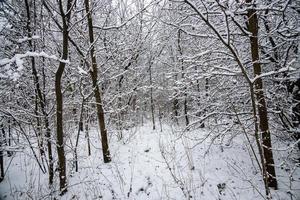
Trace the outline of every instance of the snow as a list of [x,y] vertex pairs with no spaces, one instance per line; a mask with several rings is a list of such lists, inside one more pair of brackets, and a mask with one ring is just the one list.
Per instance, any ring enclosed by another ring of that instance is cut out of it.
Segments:
[[296,61],[294,60],[296,59],[292,60],[289,64],[288,62],[288,67],[285,67],[280,69],[276,71],[272,71],[264,73],[260,74],[262,75],[256,76],[252,79],[251,80],[252,83],[254,83],[257,79],[268,76],[276,74],[279,74],[285,72],[291,71],[295,71],[296,69],[289,66]]
[[69,61],[67,60],[60,59],[58,58],[54,55],[49,55],[42,51],[43,52],[27,52],[23,54],[15,54],[15,56],[10,59],[6,58],[0,60],[0,65],[5,65],[10,64],[16,62],[19,68],[22,68],[23,63],[22,59],[26,58],[27,57],[44,57],[46,58],[55,60],[69,64]]
[[[240,199],[242,200],[263,199],[263,183],[257,166],[252,163],[243,136],[238,136],[227,146],[217,144],[219,139],[215,140],[216,145],[209,140],[199,143],[203,138],[207,137],[209,130],[203,129],[194,131],[182,132],[179,128],[164,124],[162,133],[158,130],[152,130],[152,124],[151,123],[122,132],[124,136],[123,140],[117,141],[116,136],[110,135],[110,146],[112,162],[108,164],[103,164],[99,134],[95,128],[90,132],[92,152],[91,156],[87,156],[87,143],[83,133],[80,138],[79,155],[79,172],[72,171],[72,160],[73,155],[70,149],[66,149],[68,161],[68,192],[61,199],[202,199],[213,200],[217,199],[224,200]],[[28,149],[23,152],[18,152],[15,156],[6,159],[5,163],[12,161],[5,180],[0,185],[0,199],[50,199],[58,195],[58,191],[54,189],[50,190],[47,185],[47,175],[41,174]],[[290,199],[289,191],[294,195],[299,195],[297,191],[300,187],[299,181],[294,181],[291,189],[289,188],[288,171],[278,169],[279,181],[279,190],[272,192],[273,199]],[[300,178],[299,170],[294,172],[294,179]],[[55,178],[54,188],[58,188],[57,176]],[[76,132],[74,130],[73,139],[75,139]],[[300,198],[299,196],[295,196],[294,199]]]
[[87,75],[88,73],[82,68],[78,66],[77,69],[78,69],[78,73],[81,74]]
[[[6,58],[0,60],[0,66],[4,66],[5,71],[0,75],[3,78],[9,78],[13,80],[14,81],[18,80],[22,73],[24,66],[23,67],[24,62],[23,58],[24,59],[28,57],[42,57],[55,60],[61,62],[63,62],[67,64],[70,64],[69,60],[65,60],[57,58],[55,55],[49,55],[46,53],[42,51],[40,52],[27,52],[23,54],[16,54],[11,58],[10,59]],[[15,63],[17,67],[17,69],[15,70],[11,69],[11,64],[12,64]]]
[[40,36],[35,35],[31,37],[25,37],[17,40],[18,43],[22,43],[27,41],[36,39],[40,39]]

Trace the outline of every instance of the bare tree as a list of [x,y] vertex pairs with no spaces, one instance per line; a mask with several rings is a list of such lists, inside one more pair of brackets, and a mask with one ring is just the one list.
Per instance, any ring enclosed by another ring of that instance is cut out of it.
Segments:
[[5,132],[3,124],[1,122],[1,127],[0,125],[1,130],[0,131],[1,131],[0,136],[0,181],[1,183],[4,179],[5,174],[4,167],[4,150],[3,152],[4,142]]
[[265,100],[262,78],[260,77],[262,69],[261,68],[259,55],[258,32],[259,27],[257,13],[256,15],[255,5],[252,0],[245,1],[250,4],[252,8],[248,8],[247,12],[248,22],[248,29],[251,34],[250,37],[251,54],[254,76],[258,78],[256,80],[254,83],[254,90],[256,97],[257,107],[259,119],[259,127],[261,132],[262,140],[263,156],[265,160],[267,176],[267,186],[277,189],[277,183],[272,150],[271,136],[269,128],[268,116],[267,107]]
[[108,144],[107,131],[105,124],[105,117],[102,102],[100,89],[98,85],[98,67],[96,57],[95,44],[93,28],[93,24],[92,15],[91,11],[89,7],[89,0],[85,0],[85,8],[87,15],[88,26],[89,34],[89,41],[91,46],[90,49],[90,55],[92,63],[89,72],[91,76],[94,93],[95,101],[96,101],[97,113],[98,121],[101,134],[102,149],[104,162],[107,163],[111,161],[110,153]]
[[[249,78],[250,76],[245,67],[244,63],[241,59],[236,51],[236,46],[235,48],[230,40],[230,35],[228,21],[228,17],[225,23],[225,29],[227,29],[227,35],[224,36],[219,32],[218,27],[213,24],[205,14],[203,14],[193,2],[189,0],[184,0],[184,2],[191,7],[217,37],[223,45],[227,48],[234,58],[241,71],[243,75],[247,80],[252,100],[253,111],[254,115],[255,127],[256,133],[258,132],[257,125],[259,127],[262,140],[262,145],[259,141],[260,137],[256,136],[258,148],[260,151],[261,160],[263,168],[262,175],[266,185],[266,193],[269,197],[269,192],[268,187],[272,187],[277,190],[277,184],[272,151],[271,138],[268,122],[267,109],[266,103],[264,97],[263,86],[261,76],[261,67],[259,63],[258,29],[258,22],[256,13],[255,6],[251,0],[247,1],[250,7],[247,7],[248,26],[249,32],[252,34],[248,36],[250,39],[250,49],[249,54],[251,55],[255,80],[254,82]],[[241,29],[245,34],[245,30],[241,28],[240,24],[234,21]],[[221,10],[224,8],[219,4]],[[256,110],[258,113],[258,118],[256,115]],[[264,171],[264,167],[266,168]]]
[[55,85],[56,103],[57,111],[56,109],[57,139],[57,149],[59,165],[59,169],[60,189],[61,195],[65,194],[67,191],[66,166],[66,163],[64,147],[64,142],[63,119],[63,99],[61,83],[62,77],[66,64],[68,57],[69,48],[68,44],[69,38],[68,39],[69,31],[69,26],[72,8],[73,4],[72,0],[67,0],[67,7],[65,11],[62,0],[59,0],[59,8],[60,14],[62,21],[63,33],[63,37],[62,44],[63,42],[61,60],[58,68],[55,75]]
[[[53,166],[53,162],[52,147],[50,138],[51,136],[51,132],[50,128],[48,115],[46,109],[46,101],[45,96],[42,91],[38,73],[36,68],[36,64],[35,57],[31,57],[31,62],[32,72],[34,80],[34,83],[36,95],[36,99],[41,109],[43,116],[46,133],[45,135],[47,139],[48,161],[49,159],[48,175],[49,173],[49,185],[52,185],[53,181],[54,171]],[[31,26],[31,21],[32,23],[31,17],[30,6],[28,0],[25,0],[25,4],[27,17],[27,26],[26,24],[28,34],[28,38],[32,38],[33,34]],[[35,51],[32,40],[28,40],[30,51]],[[43,141],[41,141],[40,148],[43,155],[43,146],[41,146]],[[41,140],[43,140],[43,137],[41,137]],[[34,9],[36,9],[35,6]]]

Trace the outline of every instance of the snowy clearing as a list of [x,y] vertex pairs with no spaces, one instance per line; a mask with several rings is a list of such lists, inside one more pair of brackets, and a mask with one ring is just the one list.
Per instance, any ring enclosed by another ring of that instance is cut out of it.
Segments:
[[[108,164],[103,164],[100,146],[99,133],[95,130],[90,133],[92,144],[92,155],[88,157],[85,135],[81,134],[79,152],[79,172],[68,171],[68,192],[60,199],[194,199],[217,199],[226,200],[239,199],[243,200],[264,199],[263,184],[259,170],[250,158],[247,146],[242,135],[238,136],[226,145],[219,145],[211,144],[210,139],[200,142],[208,135],[208,130],[205,129],[183,133],[168,125],[163,125],[163,131],[153,130],[150,123],[140,127],[134,128],[124,132],[125,138],[121,141],[116,141],[116,137],[112,137],[110,142],[111,146],[112,162]],[[58,196],[58,191],[48,190],[47,175],[41,173],[28,148],[27,149],[23,152],[18,152],[12,157],[6,159],[6,163],[11,162],[4,181],[0,185],[1,199],[52,199]],[[290,171],[277,168],[279,180],[279,191],[272,191],[273,199],[290,199],[291,195],[295,199],[299,199],[300,183],[299,179],[300,175],[299,170],[293,173],[293,181],[289,180]],[[72,169],[72,150],[67,149],[68,169]],[[274,161],[279,164],[281,160],[280,155],[274,154],[278,158]],[[216,138],[215,143],[220,142]]]

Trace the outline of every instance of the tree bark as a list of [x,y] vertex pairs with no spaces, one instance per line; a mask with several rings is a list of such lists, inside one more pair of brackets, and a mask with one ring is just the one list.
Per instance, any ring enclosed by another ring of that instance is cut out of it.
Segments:
[[[31,59],[32,74],[33,74],[35,89],[37,100],[41,109],[46,130],[46,134],[45,135],[47,139],[48,156],[49,164],[48,168],[49,180],[49,185],[52,185],[53,183],[54,171],[53,164],[52,147],[50,139],[51,135],[51,131],[49,126],[49,122],[48,115],[46,111],[46,101],[44,92],[42,92],[39,79],[37,69],[36,71],[35,59],[33,56]],[[28,1],[29,0],[25,0],[25,3],[27,15],[27,25],[28,37],[31,38],[32,36],[32,32],[30,22],[31,24],[30,7]],[[32,51],[34,50],[32,40],[29,40],[29,46]],[[43,149],[43,143],[41,140],[41,152],[42,156],[44,154]]]
[[[11,121],[9,117],[8,119],[8,145],[10,148],[11,144],[12,137],[11,130]],[[7,156],[10,157],[14,154],[13,153],[9,151],[7,151]]]
[[85,136],[87,140],[88,156],[92,155],[91,154],[90,142],[89,131],[89,120],[90,122],[89,118],[90,118],[89,114],[89,110],[87,107],[86,111],[85,124]]
[[66,165],[65,154],[64,148],[64,144],[63,121],[63,97],[61,89],[61,83],[62,77],[66,64],[65,60],[67,60],[68,56],[69,49],[68,48],[68,38],[69,32],[68,27],[71,14],[71,12],[72,0],[68,0],[67,4],[67,8],[66,15],[64,11],[62,0],[59,0],[59,6],[60,14],[62,19],[63,27],[63,38],[62,55],[61,57],[63,61],[60,61],[59,66],[56,72],[55,77],[55,83],[56,105],[57,109],[56,111],[57,135],[57,149],[59,166],[60,192],[61,196],[67,192]]
[[102,148],[104,163],[107,163],[111,161],[110,153],[108,143],[107,134],[107,130],[105,126],[105,119],[103,107],[101,97],[101,93],[97,81],[98,83],[98,76],[97,67],[98,69],[97,62],[95,52],[93,27],[93,23],[92,18],[91,11],[89,7],[89,0],[85,0],[85,8],[87,15],[88,24],[89,38],[91,47],[90,49],[90,53],[92,64],[92,65],[89,71],[92,79],[92,83],[94,90],[94,95],[96,103],[97,111],[98,122],[99,124],[101,134]]
[[78,128],[76,140],[74,152],[75,160],[75,171],[78,172],[78,156],[77,151],[79,142],[80,132],[84,131],[83,130],[83,114],[84,110],[85,98],[83,97],[81,106],[80,111],[80,115],[78,124]]
[[3,124],[1,124],[1,128],[2,134],[0,134],[0,181],[1,183],[4,179],[5,174],[4,169],[4,158],[3,160],[4,151],[2,150],[5,138],[5,132]]
[[[271,188],[277,189],[277,183],[273,156],[271,140],[271,136],[269,128],[267,107],[264,94],[263,87],[263,82],[261,78],[258,78],[261,74],[261,67],[259,58],[258,29],[258,21],[257,14],[255,8],[249,8],[247,12],[248,20],[248,27],[249,31],[252,35],[250,36],[251,48],[251,55],[252,59],[254,76],[258,77],[255,82],[254,85],[255,93],[257,102],[259,121],[259,126],[261,133],[262,138],[263,154],[266,163],[267,179],[267,183],[268,187],[273,187]],[[252,3],[252,0],[247,0],[246,3]]]
[[[181,41],[182,37],[181,34],[181,30],[178,30],[177,41],[178,46],[178,50],[180,57],[180,63],[182,72],[181,77],[183,80],[185,76],[184,69],[184,65],[182,55],[183,57],[183,51],[181,45]],[[186,93],[187,88],[185,85],[184,90],[184,110],[185,124],[187,128],[189,124],[188,110],[187,101],[187,91]]]
[[154,117],[155,109],[153,95],[153,85],[152,76],[152,72],[151,67],[152,69],[152,64],[151,62],[153,61],[150,61],[149,72],[150,88],[150,103],[151,111],[152,121],[153,129],[154,131],[156,127],[155,124],[155,115]]

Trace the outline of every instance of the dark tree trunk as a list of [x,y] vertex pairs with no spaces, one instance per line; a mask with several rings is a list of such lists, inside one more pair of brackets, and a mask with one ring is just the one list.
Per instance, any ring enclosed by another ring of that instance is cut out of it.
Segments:
[[[59,172],[60,188],[60,194],[62,195],[67,192],[66,169],[66,164],[64,146],[63,120],[63,98],[61,84],[62,77],[66,63],[60,60],[59,66],[56,72],[55,77],[55,87],[56,101],[56,105],[57,109],[56,110],[57,135],[57,142],[56,140],[59,167],[58,168]],[[60,14],[62,19],[63,27],[63,36],[62,57],[61,55],[62,60],[67,60],[69,51],[68,46],[68,38],[69,32],[68,28],[71,12],[72,0],[68,0],[66,14],[65,13],[63,8],[63,4],[62,0],[59,0],[59,6]]]
[[[254,85],[255,93],[257,102],[259,121],[259,126],[261,133],[262,138],[263,154],[266,163],[267,179],[267,183],[268,187],[273,187],[271,188],[277,189],[277,183],[273,156],[271,140],[271,136],[269,128],[268,119],[267,107],[264,94],[263,87],[263,82],[261,78],[257,78]],[[248,19],[248,26],[249,32],[253,35],[250,36],[251,48],[251,52],[254,74],[256,78],[261,74],[261,66],[259,62],[259,55],[258,32],[258,20],[256,10],[252,8],[249,8],[247,13]],[[252,3],[252,0],[247,0],[246,3]]]
[[[53,181],[53,177],[54,173],[53,168],[53,164],[52,147],[50,139],[51,135],[51,131],[49,127],[49,122],[48,115],[46,111],[46,103],[45,94],[41,89],[38,73],[37,71],[34,57],[32,57],[31,60],[32,74],[33,74],[35,89],[37,101],[41,109],[43,116],[44,123],[45,125],[46,133],[45,135],[47,139],[48,156],[49,164],[48,168],[49,178],[49,185],[52,185]],[[25,3],[27,15],[27,25],[28,37],[31,38],[33,33],[32,32],[31,25],[30,6],[28,2],[28,0],[25,0]],[[44,155],[43,144],[43,139],[41,139],[40,144],[41,154]],[[34,46],[31,39],[30,41],[29,39],[29,46],[32,51],[34,50]],[[44,79],[45,78],[45,74],[43,74]]]
[[178,114],[179,107],[179,103],[177,98],[176,96],[173,102],[173,105],[174,119],[176,121],[177,125],[179,125],[178,118],[179,112]]
[[85,127],[85,136],[87,140],[88,156],[92,155],[91,154],[90,142],[89,131],[89,113],[87,108],[86,112]]
[[[12,137],[11,130],[11,121],[9,117],[8,119],[8,146],[11,146],[11,142],[12,138],[10,137]],[[7,156],[10,157],[14,154],[13,153],[9,151],[7,151]]]
[[[153,129],[154,131],[156,127],[155,126],[155,115],[154,117],[155,109],[153,95],[153,89],[152,85],[153,87],[152,74],[152,63],[150,63],[149,70],[150,87],[150,103],[151,113],[152,119]],[[150,62],[152,62],[151,60]]]
[[[33,77],[33,80],[35,88],[35,111],[37,126],[37,134],[39,150],[42,158],[42,160],[45,154],[43,144],[42,129],[41,131],[40,118],[38,112],[39,108],[38,107],[39,101],[38,92],[39,86],[39,82],[37,74],[35,57],[31,57],[31,65]],[[27,34],[28,38],[29,38],[31,38],[33,34],[33,29],[32,31],[31,24],[32,20],[31,19],[31,15],[30,6],[28,0],[25,0],[25,4],[27,17],[27,24],[26,22]],[[35,46],[32,40],[30,39],[28,41],[28,43],[30,51],[34,52],[35,50]]]
[[58,160],[59,164],[59,168],[60,188],[61,194],[63,194],[67,191],[66,184],[66,166],[65,157],[64,146],[63,125],[63,98],[61,90],[61,79],[65,65],[65,64],[61,62],[55,76],[55,87],[56,99],[56,103],[57,111],[56,109],[57,137],[57,142],[56,140],[57,146]]
[[92,81],[94,92],[95,102],[96,100],[97,113],[98,121],[100,129],[101,134],[102,148],[104,163],[107,163],[111,161],[110,153],[108,143],[107,134],[107,130],[105,126],[105,119],[103,107],[101,97],[101,93],[97,81],[98,83],[98,76],[97,67],[98,69],[97,62],[95,53],[94,41],[93,24],[91,11],[89,7],[89,0],[85,0],[85,8],[87,15],[88,25],[89,35],[90,45],[92,45],[90,50],[90,54],[92,63],[92,67],[89,71],[92,79]]
[[78,172],[78,155],[77,150],[79,142],[80,132],[84,131],[83,130],[83,119],[84,105],[85,101],[84,96],[83,98],[80,110],[80,115],[78,125],[78,130],[76,140],[74,152],[75,156],[75,171]]
[[[182,72],[181,77],[183,80],[185,76],[184,69],[184,65],[182,55],[183,57],[183,51],[181,45],[182,41],[181,43],[182,36],[181,35],[181,30],[178,30],[177,41],[178,49],[180,57],[180,63]],[[189,124],[188,112],[187,99],[187,91],[186,93],[187,87],[184,87],[184,106],[183,104],[184,109],[185,125],[188,126]]]
[[4,179],[5,172],[4,171],[4,161],[3,157],[4,151],[2,150],[5,138],[5,132],[3,124],[1,126],[1,131],[2,133],[0,135],[0,181],[1,183]]
[[184,109],[185,123],[186,127],[188,127],[189,123],[188,112],[187,99],[187,95],[185,92],[184,99]]

